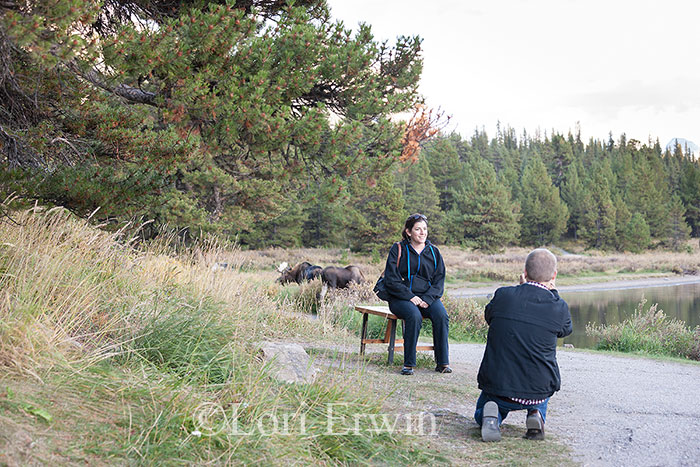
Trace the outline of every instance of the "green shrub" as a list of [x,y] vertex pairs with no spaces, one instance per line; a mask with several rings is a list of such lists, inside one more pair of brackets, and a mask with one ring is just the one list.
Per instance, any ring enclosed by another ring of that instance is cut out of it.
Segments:
[[647,301],[643,297],[632,316],[619,323],[608,325],[596,325],[589,323],[586,327],[586,334],[598,340],[596,348],[604,350],[611,350],[625,352],[645,352],[651,354],[674,356],[696,360],[700,360],[700,325],[692,329],[680,320],[668,318],[662,310],[657,310],[658,304],[654,304],[645,311],[644,306]]

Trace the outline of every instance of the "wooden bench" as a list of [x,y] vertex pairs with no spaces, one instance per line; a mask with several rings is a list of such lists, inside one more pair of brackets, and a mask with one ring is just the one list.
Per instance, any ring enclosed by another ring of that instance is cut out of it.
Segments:
[[[396,329],[398,317],[391,312],[388,306],[372,305],[356,305],[355,310],[363,314],[362,321],[360,351],[360,355],[364,355],[365,348],[366,344],[388,343],[388,360],[389,364],[393,364],[395,350],[403,348],[404,339],[396,339]],[[383,339],[367,339],[367,325],[369,314],[382,317],[387,320],[387,324],[384,337]],[[418,345],[415,350],[434,350],[434,345]],[[402,319],[402,332],[404,323]]]

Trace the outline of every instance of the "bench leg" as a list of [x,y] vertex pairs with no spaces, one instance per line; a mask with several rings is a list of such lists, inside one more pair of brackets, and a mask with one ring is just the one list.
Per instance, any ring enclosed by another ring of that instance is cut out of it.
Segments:
[[396,332],[397,320],[391,318],[387,324],[390,334],[388,353],[388,362],[391,366],[394,361],[394,353],[396,336]]
[[366,338],[367,332],[368,314],[364,312],[362,320],[361,337],[360,351],[360,355],[364,355],[365,349],[365,342],[364,342]]

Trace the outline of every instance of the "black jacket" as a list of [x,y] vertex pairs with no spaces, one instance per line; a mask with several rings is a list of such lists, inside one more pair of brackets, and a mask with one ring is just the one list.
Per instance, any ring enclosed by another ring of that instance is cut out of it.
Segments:
[[479,388],[488,393],[501,396],[531,399],[544,399],[560,389],[560,374],[556,359],[556,349],[557,339],[571,334],[572,328],[571,317],[567,303],[560,298],[556,290],[550,291],[531,285],[523,284],[518,286],[499,288],[485,310],[485,319],[489,326],[487,344],[478,374]]
[[[399,249],[396,243],[392,245],[387,260],[385,268],[385,285],[391,299],[410,300],[413,296],[418,296],[429,305],[442,296],[444,290],[445,268],[443,259],[437,247],[428,241],[419,256],[408,241],[401,241],[401,255],[397,269],[397,258]],[[409,279],[408,268],[409,262],[411,267],[410,282]]]

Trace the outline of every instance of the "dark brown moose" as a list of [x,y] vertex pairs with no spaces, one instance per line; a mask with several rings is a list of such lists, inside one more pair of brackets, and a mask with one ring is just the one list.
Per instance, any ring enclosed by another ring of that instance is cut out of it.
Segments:
[[310,281],[321,275],[322,268],[319,266],[313,265],[305,261],[293,267],[289,267],[287,263],[282,263],[278,269],[281,275],[276,281],[284,284],[295,282],[300,285],[304,281]]
[[352,282],[361,283],[365,281],[365,279],[359,267],[353,265],[349,265],[344,268],[332,266],[328,266],[322,270],[321,275],[323,285],[317,297],[320,301],[324,299],[328,289],[345,288],[349,286]]
[[321,271],[321,276],[323,283],[327,285],[330,288],[346,288],[351,282],[362,283],[365,279],[359,266],[349,265],[344,268],[332,266],[328,266]]

